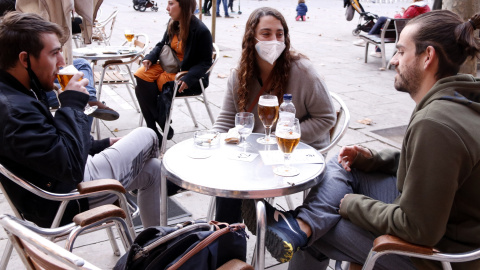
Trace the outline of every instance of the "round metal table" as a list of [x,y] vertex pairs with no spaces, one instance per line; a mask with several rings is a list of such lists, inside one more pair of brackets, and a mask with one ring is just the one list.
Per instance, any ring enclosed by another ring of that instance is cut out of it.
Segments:
[[[219,144],[209,149],[211,155],[206,158],[190,158],[192,151],[199,151],[193,144],[193,138],[183,141],[171,147],[164,155],[162,165],[161,212],[161,225],[165,227],[167,223],[166,186],[166,179],[186,189],[208,195],[233,198],[250,199],[260,199],[287,195],[299,192],[312,187],[315,183],[314,179],[324,171],[325,163],[321,154],[322,164],[292,164],[300,170],[300,175],[289,177],[283,177],[273,174],[274,165],[264,165],[260,154],[252,161],[248,162],[229,158],[233,154],[241,151],[243,149],[235,145],[224,143],[225,134],[221,134]],[[257,200],[257,240],[256,269],[264,269],[264,243],[266,223],[265,205],[262,200]],[[261,134],[251,134],[247,139],[251,146],[247,152],[257,153],[261,151],[278,150],[278,145],[264,145],[257,143],[256,139],[265,135]],[[314,149],[308,145],[300,142],[296,149]]]

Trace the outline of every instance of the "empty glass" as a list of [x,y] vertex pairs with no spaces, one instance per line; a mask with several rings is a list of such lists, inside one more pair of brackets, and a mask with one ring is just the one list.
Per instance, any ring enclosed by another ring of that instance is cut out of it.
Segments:
[[277,119],[278,118],[279,108],[278,98],[274,95],[261,95],[258,104],[258,113],[259,117],[263,124],[265,128],[265,137],[257,139],[257,142],[263,144],[275,144],[276,140],[270,137],[271,132],[271,128]]
[[243,151],[240,156],[241,157],[247,157],[250,155],[246,152],[246,148],[250,145],[246,142],[246,139],[252,132],[254,125],[254,117],[253,113],[247,112],[241,112],[236,114],[235,119],[235,125],[237,130],[240,135],[240,140],[239,147],[243,147]]
[[301,134],[300,125],[298,118],[293,119],[289,118],[282,118],[278,120],[275,133],[279,150],[284,153],[284,165],[280,166],[274,168],[274,173],[281,176],[286,176],[286,177],[298,175],[300,173],[298,169],[294,167],[290,166],[290,158],[291,154],[299,143]]

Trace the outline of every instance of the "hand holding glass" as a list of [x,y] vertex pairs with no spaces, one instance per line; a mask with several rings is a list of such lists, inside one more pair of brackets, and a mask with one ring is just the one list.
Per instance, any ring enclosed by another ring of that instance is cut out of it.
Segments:
[[246,142],[246,138],[251,134],[254,126],[254,117],[253,113],[245,112],[241,112],[236,114],[235,119],[235,125],[241,138],[241,143],[240,141],[239,147],[243,147],[243,151],[240,157],[247,157],[250,155],[246,153],[246,148],[250,145]]
[[298,169],[294,167],[290,166],[290,156],[300,141],[301,132],[299,120],[296,117],[293,121],[289,119],[291,118],[283,119],[281,118],[277,123],[276,130],[276,134],[278,147],[280,151],[284,153],[284,165],[275,168],[274,173],[281,176],[286,176],[286,177],[298,175],[300,173]]
[[[64,91],[65,91],[67,85],[74,75],[79,72],[73,65],[69,65],[69,66],[62,68],[57,75],[57,78],[61,87],[60,92],[59,90],[60,93]],[[87,104],[85,108],[84,113],[88,115],[94,112],[98,107],[99,106],[91,106]],[[81,77],[80,80],[82,79]]]
[[277,142],[270,137],[271,132],[271,128],[277,119],[278,118],[279,108],[278,98],[273,95],[262,95],[259,100],[258,107],[258,113],[259,117],[263,124],[265,128],[265,137],[257,139],[257,142],[263,144],[274,144]]

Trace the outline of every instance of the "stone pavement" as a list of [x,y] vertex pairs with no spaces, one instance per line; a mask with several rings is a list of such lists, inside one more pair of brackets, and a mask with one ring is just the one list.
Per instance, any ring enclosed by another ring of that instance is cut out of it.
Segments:
[[[330,157],[344,145],[360,144],[378,149],[391,147],[400,148],[403,128],[407,124],[411,113],[415,105],[407,94],[397,92],[393,87],[395,70],[380,71],[381,59],[369,57],[369,63],[364,63],[364,48],[351,45],[356,39],[351,33],[357,24],[358,13],[351,22],[345,21],[343,0],[332,0],[308,1],[307,22],[295,21],[297,0],[235,0],[233,9],[238,11],[240,3],[242,14],[232,13],[233,19],[217,18],[216,43],[220,48],[221,57],[210,78],[210,85],[207,90],[208,97],[212,111],[215,116],[219,114],[230,70],[237,65],[241,51],[241,42],[245,28],[245,22],[253,9],[263,6],[272,6],[279,10],[285,17],[289,26],[292,47],[308,56],[319,73],[324,77],[329,90],[340,95],[347,105],[352,115],[349,130],[336,148],[329,153]],[[149,47],[153,47],[162,37],[169,17],[165,10],[167,1],[159,1],[159,12],[154,12],[149,9],[143,13],[133,10],[131,0],[103,0],[101,18],[105,18],[115,10],[119,10],[111,42],[112,46],[124,43],[123,31],[127,28],[132,29],[137,33],[146,33],[151,41]],[[138,126],[140,114],[136,112],[125,86],[110,86],[104,88],[101,99],[120,113],[120,118],[116,121],[101,123],[100,133],[102,137],[125,135]],[[178,101],[175,105],[172,125],[175,130],[175,137],[168,142],[168,146],[192,137],[196,130],[208,129],[212,127],[203,104],[197,101],[192,103],[199,125],[198,129],[194,127],[183,101]],[[74,252],[102,268],[112,268],[117,258],[112,253],[104,233],[100,232],[93,236],[81,237]],[[176,200],[192,214],[194,219],[205,218],[209,197],[191,192],[185,192],[174,196]],[[365,10],[379,15],[392,16],[403,6],[407,6],[407,1],[379,0],[362,3]],[[287,264],[278,265],[276,261],[268,256],[266,266],[272,269],[287,269]],[[21,263],[15,254],[7,269],[22,269]],[[4,197],[0,193],[0,213],[10,212]],[[3,230],[0,230],[0,251],[3,252],[6,236]],[[248,255],[251,259],[255,237],[250,236]],[[393,45],[387,44],[387,58],[393,54]],[[210,29],[212,17],[203,17],[204,22]],[[301,202],[301,195],[296,195],[293,200],[298,206]],[[368,119],[372,120],[370,125],[363,124],[358,121]],[[276,201],[285,208],[285,201],[281,198]],[[90,46],[100,46],[94,43]]]

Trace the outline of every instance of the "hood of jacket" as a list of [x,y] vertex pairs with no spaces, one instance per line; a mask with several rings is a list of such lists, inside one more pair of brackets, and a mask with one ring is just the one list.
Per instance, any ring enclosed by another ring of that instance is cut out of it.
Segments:
[[415,2],[409,5],[412,6],[424,7],[428,5],[427,1],[418,1],[420,2]]
[[433,102],[437,100],[444,100],[457,103],[466,106],[475,112],[480,113],[480,78],[476,78],[471,75],[465,74],[461,74],[459,75],[451,76],[439,80],[425,96],[415,108],[413,115]]

